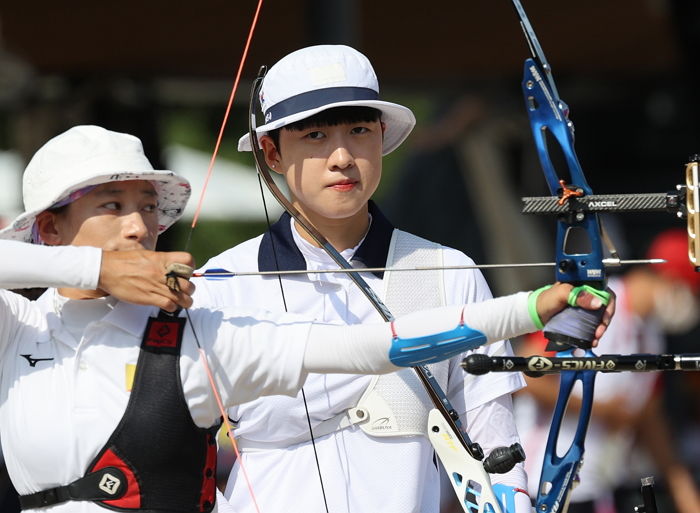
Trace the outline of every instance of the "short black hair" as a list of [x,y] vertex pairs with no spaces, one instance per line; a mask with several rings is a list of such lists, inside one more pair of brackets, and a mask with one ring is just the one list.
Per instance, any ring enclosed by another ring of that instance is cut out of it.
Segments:
[[280,130],[284,129],[292,131],[300,131],[312,126],[335,126],[346,123],[368,122],[372,122],[381,120],[381,110],[372,107],[360,106],[342,106],[324,110],[312,116],[271,131],[267,134],[273,141],[278,152],[282,151],[279,144],[280,137],[279,134]]
[[69,206],[72,202],[61,206],[47,209],[46,211],[59,215],[64,215],[67,210]]

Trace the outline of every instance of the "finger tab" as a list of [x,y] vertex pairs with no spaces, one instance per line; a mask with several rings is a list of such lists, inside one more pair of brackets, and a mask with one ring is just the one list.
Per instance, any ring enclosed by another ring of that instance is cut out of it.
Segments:
[[167,274],[174,274],[180,277],[187,279],[191,278],[194,271],[192,267],[185,264],[179,263],[171,263],[166,266],[166,270]]
[[194,269],[187,265],[179,263],[171,263],[166,266],[167,275],[166,273],[166,284],[170,290],[177,292],[181,291],[178,281],[179,276],[180,278],[188,279],[192,276]]

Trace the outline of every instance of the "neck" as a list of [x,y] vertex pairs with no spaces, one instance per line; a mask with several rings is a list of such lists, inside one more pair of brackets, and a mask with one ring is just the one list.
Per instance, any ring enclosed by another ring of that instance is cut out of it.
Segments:
[[79,300],[90,299],[95,299],[107,296],[107,293],[98,289],[99,290],[86,290],[71,288],[59,288],[57,290],[60,295],[69,299],[75,299]]
[[[316,230],[320,232],[338,252],[357,246],[366,234],[369,227],[369,218],[367,205],[349,218],[333,219],[316,215],[312,212],[305,211],[298,205],[294,205],[312,225]],[[302,238],[311,244],[318,247],[318,243],[298,223],[294,223],[295,228]]]

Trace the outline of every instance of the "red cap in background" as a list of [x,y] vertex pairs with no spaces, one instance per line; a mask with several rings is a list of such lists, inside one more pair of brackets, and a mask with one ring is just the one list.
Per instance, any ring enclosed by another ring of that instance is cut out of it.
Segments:
[[667,263],[651,265],[655,272],[673,279],[684,281],[696,294],[700,289],[700,273],[694,271],[694,267],[690,262],[688,256],[688,245],[687,234],[685,230],[673,228],[662,232],[653,240],[648,250],[647,258],[659,258],[667,260]]

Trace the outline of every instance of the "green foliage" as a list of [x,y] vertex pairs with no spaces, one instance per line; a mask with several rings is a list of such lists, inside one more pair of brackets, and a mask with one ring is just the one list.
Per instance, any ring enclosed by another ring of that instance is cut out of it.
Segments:
[[[221,119],[225,109],[225,105],[214,108],[180,107],[167,110],[163,115],[161,121],[164,144],[177,144],[199,150],[209,155],[213,153],[220,128]],[[246,131],[247,114],[242,107],[232,109],[227,127],[218,153],[219,157],[249,165],[252,164],[250,154],[237,152],[237,138]]]
[[[167,231],[159,241],[158,249],[168,251],[180,251],[187,247],[189,252],[193,255],[197,266],[202,266],[212,257],[244,241],[259,235],[267,229],[266,222],[243,222],[200,220],[192,232],[190,228],[192,222],[188,220],[179,222]],[[192,236],[188,247],[186,243],[191,231]]]

